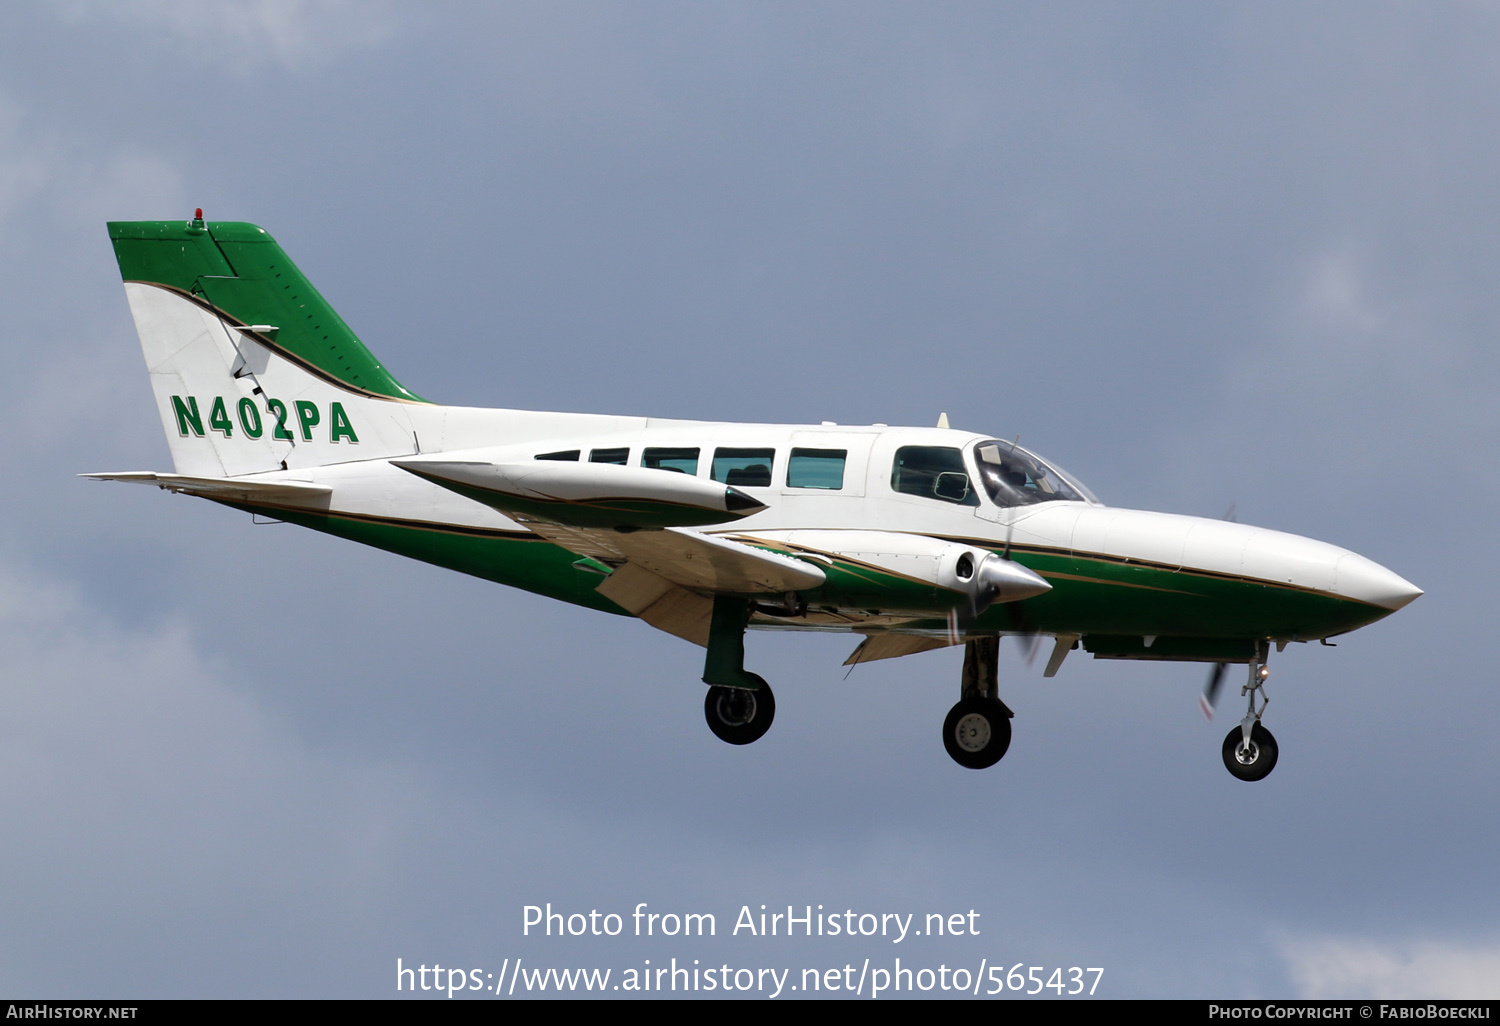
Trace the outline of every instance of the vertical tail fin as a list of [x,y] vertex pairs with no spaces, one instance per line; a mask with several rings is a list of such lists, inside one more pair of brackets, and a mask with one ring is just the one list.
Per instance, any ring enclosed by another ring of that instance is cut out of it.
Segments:
[[190,221],[113,222],[108,225],[177,472],[195,476],[232,476],[289,467],[321,465],[412,452],[413,444],[409,410],[424,401],[398,383],[312,286],[265,230],[238,221],[206,223],[199,216]]

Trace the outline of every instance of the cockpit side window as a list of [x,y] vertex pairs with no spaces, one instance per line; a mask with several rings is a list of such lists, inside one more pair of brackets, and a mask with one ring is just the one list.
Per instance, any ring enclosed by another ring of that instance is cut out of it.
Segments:
[[906,446],[898,449],[893,463],[891,487],[895,491],[967,506],[979,506],[979,501],[965,467],[961,451],[954,447],[924,446]]
[[1026,505],[1049,501],[1088,501],[1061,476],[1032,454],[1010,443],[1001,441],[980,442],[975,449],[976,463],[985,489],[996,504],[1003,507]]

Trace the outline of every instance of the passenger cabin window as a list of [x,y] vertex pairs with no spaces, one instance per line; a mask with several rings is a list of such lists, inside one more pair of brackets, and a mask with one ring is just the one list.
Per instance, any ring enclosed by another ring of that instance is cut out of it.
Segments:
[[624,465],[628,464],[629,448],[610,448],[606,449],[593,449],[590,454],[589,462],[596,463]]
[[559,461],[577,461],[580,459],[581,451],[576,449],[535,455],[534,460]]
[[842,489],[847,450],[841,449],[821,449],[795,448],[791,451],[787,473],[787,487],[836,490]]
[[973,489],[959,449],[952,447],[924,446],[907,446],[898,449],[893,465],[891,484],[894,491],[969,506],[979,506],[979,500]]
[[771,485],[774,460],[774,449],[726,448],[715,449],[711,471],[711,479],[732,486],[767,487]]
[[673,471],[695,476],[697,472],[699,453],[699,448],[683,448],[649,447],[644,450],[641,466],[646,468]]

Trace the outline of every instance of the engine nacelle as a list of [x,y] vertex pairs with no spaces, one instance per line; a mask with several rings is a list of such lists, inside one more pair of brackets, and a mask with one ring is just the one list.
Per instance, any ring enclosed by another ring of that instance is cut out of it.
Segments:
[[954,593],[954,605],[962,604],[977,612],[994,603],[1017,601],[1050,591],[1051,585],[1036,573],[985,548],[907,533],[853,530],[810,530],[783,532],[757,532],[744,538],[782,543],[791,554],[824,561],[846,561],[857,566],[861,565],[913,582]]

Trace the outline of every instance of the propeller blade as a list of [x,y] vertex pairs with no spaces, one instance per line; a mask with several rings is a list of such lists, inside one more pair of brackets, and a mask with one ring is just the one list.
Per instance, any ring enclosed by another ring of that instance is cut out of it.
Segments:
[[1032,634],[1024,634],[1016,636],[1028,668],[1034,664],[1038,648],[1038,635]]
[[1229,664],[1220,662],[1214,665],[1200,699],[1200,707],[1207,721],[1211,721],[1218,697]]

